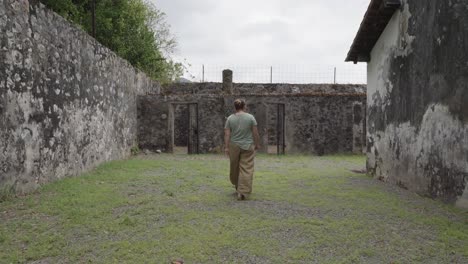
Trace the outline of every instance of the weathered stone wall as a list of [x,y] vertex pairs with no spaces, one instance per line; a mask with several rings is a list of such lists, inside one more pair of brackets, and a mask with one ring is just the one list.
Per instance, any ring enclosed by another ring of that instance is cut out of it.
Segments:
[[455,0],[411,1],[405,0],[400,11],[396,12],[372,52],[368,70],[368,170],[375,177],[415,191],[421,194],[468,207],[468,44],[468,2],[464,0]]
[[172,152],[172,138],[171,121],[170,110],[171,106],[166,97],[155,94],[154,95],[138,96],[137,106],[138,114],[138,141],[140,149],[144,150],[146,149],[155,151],[160,150],[164,152]]
[[40,184],[64,177],[76,175],[102,162],[126,157],[137,140],[137,126],[136,95],[148,92],[158,92],[159,86],[85,33],[35,1],[19,0],[0,0],[0,188],[8,188],[23,193],[35,188]]
[[[363,139],[364,138],[365,86],[359,85],[328,85],[324,84],[308,85],[282,84],[233,84],[233,95],[224,94],[222,83],[193,83],[189,84],[173,84],[162,87],[161,95],[141,96],[139,102],[139,139],[140,147],[154,150],[158,149],[170,151],[174,132],[174,125],[171,111],[179,103],[198,103],[200,153],[221,152],[223,143],[223,129],[225,120],[233,111],[233,101],[237,98],[244,98],[247,102],[248,111],[254,114],[259,124],[259,130],[264,153],[269,143],[276,143],[271,139],[277,135],[268,134],[268,128],[273,129],[272,120],[276,115],[276,104],[285,104],[285,123],[286,153],[301,153],[320,154],[362,152],[364,148]],[[354,115],[356,105],[360,107],[363,114],[359,116]],[[165,129],[158,130],[158,126]]]
[[[199,125],[198,132],[200,153],[220,152],[223,141],[224,115],[224,106],[222,97],[215,95],[181,95],[166,95],[152,94],[154,95],[139,96],[138,105],[138,113],[139,129],[138,136],[140,148],[154,151],[159,150],[167,152],[171,152],[174,144],[177,145],[177,137],[181,137],[181,135],[176,135],[176,124],[174,119],[177,106],[181,104],[198,103],[198,121]],[[188,135],[183,135],[184,138],[188,138]],[[183,126],[188,128],[188,123]]]
[[[270,124],[272,116],[277,117],[276,104],[285,104],[285,134],[286,154],[300,153],[320,155],[338,153],[352,153],[354,149],[358,154],[363,152],[362,143],[360,149],[353,147],[353,127],[354,123],[353,108],[354,104],[365,104],[365,96],[353,95],[329,95],[325,96],[321,95],[310,95],[305,94],[293,96],[279,95],[274,96],[270,95],[245,95],[240,97],[246,100],[249,110],[257,119],[263,152],[266,152],[266,145],[276,142],[270,138],[276,136],[267,133],[268,129],[275,129]],[[233,103],[237,96],[226,97],[225,104],[226,112],[233,111]],[[358,137],[362,137],[362,133]]]
[[277,145],[278,141],[277,135],[278,129],[278,124],[281,123],[278,119],[279,118],[278,113],[278,109],[276,104],[267,104],[266,107],[268,115],[267,117],[266,124],[267,122],[266,129],[266,135],[267,139],[265,143],[263,144],[268,143],[268,145]]

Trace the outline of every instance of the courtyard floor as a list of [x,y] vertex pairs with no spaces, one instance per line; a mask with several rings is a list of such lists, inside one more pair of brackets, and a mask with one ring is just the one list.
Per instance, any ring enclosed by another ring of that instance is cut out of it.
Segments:
[[468,213],[463,211],[353,172],[364,168],[365,160],[364,156],[329,156],[325,157],[295,156],[282,157],[261,155],[257,158],[253,194],[248,201],[237,201],[228,179],[228,160],[222,156],[206,155],[141,155],[125,161],[110,162],[80,177],[70,178],[47,185],[34,194],[25,197],[8,198],[0,203],[0,263],[168,263],[176,259],[183,259],[187,263],[468,263]]

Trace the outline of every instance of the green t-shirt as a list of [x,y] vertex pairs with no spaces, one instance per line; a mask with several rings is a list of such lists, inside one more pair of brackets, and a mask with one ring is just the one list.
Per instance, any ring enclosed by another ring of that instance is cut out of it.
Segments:
[[252,127],[258,125],[253,115],[246,113],[242,113],[240,114],[233,114],[229,116],[227,120],[225,125],[225,129],[230,129],[231,133],[230,142],[239,146],[241,149],[248,150],[254,142],[252,132]]

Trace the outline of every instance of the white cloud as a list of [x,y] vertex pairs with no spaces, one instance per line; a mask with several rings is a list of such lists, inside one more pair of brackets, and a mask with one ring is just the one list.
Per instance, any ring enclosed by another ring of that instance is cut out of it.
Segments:
[[[165,12],[179,43],[179,51],[177,58],[186,58],[188,62],[195,64],[237,65],[254,64],[269,65],[273,64],[280,65],[334,65],[340,67],[352,67],[343,62],[360,24],[370,0],[239,0],[233,1],[217,0],[150,0],[160,9]],[[356,69],[365,69],[359,65]]]

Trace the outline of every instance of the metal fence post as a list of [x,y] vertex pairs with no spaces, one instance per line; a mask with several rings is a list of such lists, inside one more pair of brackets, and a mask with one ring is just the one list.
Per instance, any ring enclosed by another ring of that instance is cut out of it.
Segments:
[[203,63],[202,66],[202,82],[204,82],[205,68]]
[[337,70],[336,72],[336,67],[334,67],[334,84],[336,84],[336,76]]
[[270,83],[272,83],[273,73],[273,68],[271,65],[270,70]]

